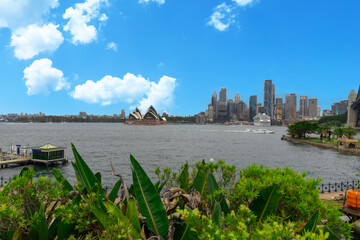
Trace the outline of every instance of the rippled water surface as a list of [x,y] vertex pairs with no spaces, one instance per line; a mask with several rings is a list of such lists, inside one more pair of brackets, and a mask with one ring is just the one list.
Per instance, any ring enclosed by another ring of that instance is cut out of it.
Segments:
[[[3,150],[9,151],[11,143],[26,146],[37,146],[49,143],[54,145],[67,147],[66,153],[71,161],[73,158],[70,149],[70,142],[74,143],[80,153],[94,172],[101,172],[104,185],[112,186],[117,179],[110,174],[109,159],[113,161],[115,169],[122,174],[127,181],[131,183],[131,174],[129,158],[129,153],[133,154],[150,176],[154,178],[153,170],[158,166],[167,166],[177,170],[187,159],[192,166],[196,160],[223,159],[229,164],[234,164],[239,168],[243,168],[254,163],[274,168],[289,166],[298,171],[307,171],[309,177],[321,177],[327,182],[343,181],[355,179],[355,173],[360,173],[360,157],[345,154],[325,149],[321,149],[307,145],[295,144],[279,140],[286,131],[286,127],[271,127],[267,129],[275,131],[275,134],[257,134],[244,131],[248,128],[254,129],[255,127],[246,126],[200,125],[135,126],[111,123],[107,124],[103,123],[72,123],[58,124],[54,123],[44,124],[23,124],[1,123],[0,128],[1,135],[0,146]],[[59,167],[63,173],[71,182],[75,184],[75,175],[72,167],[70,163]],[[14,174],[20,172],[21,167],[13,167],[0,170],[0,175],[7,179]],[[52,169],[40,166],[34,166],[38,175],[51,175]]]

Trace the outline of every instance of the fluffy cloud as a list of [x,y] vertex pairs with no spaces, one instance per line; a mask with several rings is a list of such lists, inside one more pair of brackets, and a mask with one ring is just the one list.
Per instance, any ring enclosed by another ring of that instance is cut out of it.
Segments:
[[14,47],[15,57],[26,60],[31,58],[37,55],[42,52],[53,52],[62,44],[64,39],[61,32],[56,29],[59,27],[51,23],[45,25],[41,26],[35,25],[36,24],[26,26],[28,27],[18,29],[13,32],[10,45]]
[[116,53],[118,50],[117,44],[113,42],[109,42],[107,45],[106,49],[115,51]]
[[140,103],[139,107],[140,111],[145,112],[150,105],[152,105],[159,111],[163,111],[167,108],[172,106],[174,98],[174,93],[176,85],[176,79],[167,76],[163,76],[157,84],[153,82],[151,84],[149,91],[146,95],[147,95],[147,97],[141,100]]
[[[225,2],[215,7],[213,14],[211,15],[209,20],[207,24],[214,27],[218,30],[220,31],[224,31],[228,29],[230,25],[234,23],[235,14],[232,13],[232,7],[228,6]],[[241,0],[244,1],[246,0]]]
[[154,2],[160,5],[164,4],[165,2],[165,0],[139,0],[139,3],[145,3],[146,4],[147,3]]
[[73,98],[82,100],[88,103],[99,103],[103,105],[106,105],[118,102],[135,103],[139,103],[140,110],[145,111],[151,104],[159,110],[165,110],[166,107],[170,107],[173,101],[173,96],[176,85],[175,83],[176,79],[167,76],[163,76],[158,83],[151,82],[140,75],[136,76],[128,72],[122,79],[117,77],[107,76],[96,82],[89,80],[84,83],[84,84],[76,86],[74,91],[72,94]]
[[237,3],[237,5],[244,7],[245,6],[254,2],[256,1],[254,0],[232,0]]
[[67,8],[63,16],[64,19],[68,19],[68,23],[64,27],[64,31],[69,31],[72,36],[72,42],[75,44],[81,43],[82,44],[86,44],[91,42],[97,38],[97,28],[93,25],[89,24],[92,20],[96,19],[102,22],[107,20],[107,16],[104,14],[100,14],[99,10],[100,10],[101,6],[105,4],[109,4],[107,0],[87,0],[83,3],[77,3],[73,9],[73,7]]
[[69,84],[63,76],[63,72],[60,70],[52,67],[52,61],[46,58],[44,58],[39,60],[35,60],[29,67],[25,68],[24,73],[25,84],[28,90],[27,93],[28,95],[49,94],[50,90],[57,91],[69,88]]
[[0,27],[5,27],[9,28],[13,30],[27,25],[36,23],[41,24],[43,23],[43,17],[49,14],[50,10],[59,6],[58,0],[0,0]]

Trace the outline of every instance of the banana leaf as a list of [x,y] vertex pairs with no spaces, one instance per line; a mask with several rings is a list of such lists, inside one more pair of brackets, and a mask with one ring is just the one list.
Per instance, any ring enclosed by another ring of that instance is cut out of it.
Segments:
[[193,183],[193,187],[202,195],[200,196],[205,196],[207,187],[207,179],[204,171],[203,170],[199,170],[197,174]]
[[187,162],[186,163],[182,171],[179,176],[178,180],[180,184],[180,188],[184,189],[187,193],[189,189],[189,173],[188,168],[189,166]]
[[138,202],[141,214],[146,218],[146,222],[149,228],[155,235],[163,237],[167,236],[169,225],[167,215],[160,197],[153,184],[143,169],[140,165],[132,155],[130,155],[130,160],[133,168],[132,170],[134,189],[135,195]]
[[212,219],[214,223],[218,225],[219,223],[220,225],[221,219],[221,207],[219,203],[220,202],[216,202],[214,208]]
[[67,191],[73,191],[73,187],[71,185],[67,180],[61,173],[59,169],[55,168],[53,170],[53,174],[56,180],[62,184],[64,189]]
[[280,194],[278,193],[279,187],[278,185],[272,185],[262,190],[259,195],[255,200],[253,200],[249,208],[252,210],[257,217],[259,224],[267,217],[274,212],[275,212],[278,206],[280,198]]
[[98,171],[95,175],[95,176],[99,183],[100,182],[101,184],[101,173],[99,172]]
[[197,234],[198,233],[193,230],[193,225],[189,224],[187,224],[186,228],[182,237],[181,240],[194,240],[198,239]]
[[320,213],[318,210],[311,218],[304,227],[301,231],[300,234],[302,235],[306,233],[304,232],[315,232],[316,227],[318,222],[319,222],[320,217]]
[[131,222],[135,229],[139,232],[141,231],[140,223],[139,218],[138,212],[135,200],[130,198],[127,207],[127,211],[126,216]]
[[114,202],[117,196],[117,194],[121,186],[121,179],[119,179],[115,184],[111,192],[110,191],[109,197],[110,201]]
[[[216,180],[214,176],[211,172],[208,172],[208,194],[213,194],[217,189],[218,191],[219,187]],[[224,196],[221,196],[220,199],[220,204],[222,212],[226,215],[230,213],[229,207]]]

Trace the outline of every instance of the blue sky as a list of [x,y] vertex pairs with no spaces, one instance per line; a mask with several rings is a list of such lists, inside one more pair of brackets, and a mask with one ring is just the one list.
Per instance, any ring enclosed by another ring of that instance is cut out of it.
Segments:
[[144,110],[152,103],[160,112],[165,111],[175,115],[192,115],[205,109],[214,91],[218,92],[222,86],[228,88],[228,98],[233,98],[237,91],[247,104],[250,95],[258,95],[258,101],[263,102],[263,79],[273,79],[276,89],[276,97],[284,97],[287,92],[317,98],[322,109],[330,108],[332,103],[347,98],[351,89],[358,89],[360,82],[360,21],[359,17],[360,1],[311,0],[226,0],[222,1],[208,0],[193,1],[187,0],[82,0],[74,1],[52,0],[0,0],[0,80],[1,84],[0,113],[30,113],[43,112],[47,114],[77,114],[80,110],[92,114],[119,114],[123,108],[128,112],[137,106]]

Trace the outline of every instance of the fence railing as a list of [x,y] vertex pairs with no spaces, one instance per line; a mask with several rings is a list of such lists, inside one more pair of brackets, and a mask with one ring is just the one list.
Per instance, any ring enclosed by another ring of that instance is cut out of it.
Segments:
[[347,190],[352,189],[359,189],[360,180],[354,180],[350,181],[343,181],[336,183],[322,183],[322,184],[318,186],[318,188],[321,193],[330,192],[334,192]]
[[7,181],[2,175],[0,178],[0,187],[3,187],[6,183],[11,182],[11,177],[7,178],[9,179]]

